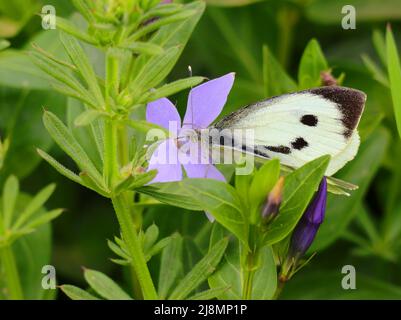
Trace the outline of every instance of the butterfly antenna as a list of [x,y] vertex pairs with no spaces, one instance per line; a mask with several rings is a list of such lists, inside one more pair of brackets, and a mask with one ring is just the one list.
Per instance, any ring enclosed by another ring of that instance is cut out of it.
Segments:
[[[194,111],[193,110],[192,96],[190,92],[191,106],[191,125],[193,126],[194,119],[193,114]],[[188,69],[189,77],[192,77],[193,74],[192,69],[192,68],[189,64]],[[192,90],[192,87],[191,88]]]

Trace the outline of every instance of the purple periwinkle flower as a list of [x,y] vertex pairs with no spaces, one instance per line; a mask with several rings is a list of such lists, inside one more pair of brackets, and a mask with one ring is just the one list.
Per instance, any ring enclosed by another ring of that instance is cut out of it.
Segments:
[[206,128],[215,120],[222,110],[225,104],[234,81],[234,73],[230,73],[219,78],[208,81],[192,89],[189,94],[186,113],[182,124],[180,116],[176,108],[170,100],[163,98],[147,104],[146,117],[147,121],[158,125],[170,131],[170,137],[160,143],[150,158],[148,170],[157,169],[158,173],[152,183],[178,181],[183,178],[183,172],[182,167],[184,167],[186,175],[191,178],[208,178],[225,181],[225,178],[209,160],[210,155],[202,151],[202,146],[199,141],[197,133],[201,130]]
[[311,245],[324,218],[325,214],[327,194],[327,184],[325,176],[321,182],[318,190],[315,196],[308,206],[305,212],[295,228],[291,238],[289,249],[289,256],[296,259],[302,257]]

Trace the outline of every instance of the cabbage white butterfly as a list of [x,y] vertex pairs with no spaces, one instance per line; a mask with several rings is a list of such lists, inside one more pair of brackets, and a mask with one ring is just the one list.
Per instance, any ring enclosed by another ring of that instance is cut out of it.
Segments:
[[[366,94],[358,90],[339,86],[326,86],[282,95],[249,105],[230,114],[216,123],[213,127],[219,130],[223,134],[229,132],[226,138],[232,139],[233,146],[252,153],[258,158],[265,159],[278,158],[282,164],[291,168],[297,168],[316,158],[328,154],[332,157],[325,175],[330,176],[339,170],[348,162],[354,158],[359,148],[360,140],[357,127],[363,111],[366,100]],[[253,146],[236,134],[234,129],[251,129],[255,132]],[[333,186],[341,187],[347,189],[355,189],[356,186],[331,177],[328,182]],[[345,193],[340,190],[335,190],[339,193]]]

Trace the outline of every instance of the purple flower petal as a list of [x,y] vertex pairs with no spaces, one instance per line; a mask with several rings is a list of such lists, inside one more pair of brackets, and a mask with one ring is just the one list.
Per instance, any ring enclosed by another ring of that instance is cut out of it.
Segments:
[[327,182],[325,177],[323,177],[318,190],[316,194],[308,206],[306,210],[298,223],[295,228],[291,238],[289,249],[289,256],[298,258],[304,255],[305,253],[311,245],[325,216],[327,193]]
[[189,163],[183,165],[187,174],[188,178],[206,178],[213,179],[225,182],[226,180],[224,176],[214,165],[210,164],[193,164]]
[[162,98],[155,101],[148,103],[146,111],[146,120],[151,123],[156,124],[168,130],[169,130],[169,122],[172,122],[173,127],[175,127],[173,131],[174,134],[177,134],[177,130],[181,127],[181,119],[179,114],[176,108],[168,98]]
[[188,98],[187,109],[184,119],[183,126],[189,126],[198,129],[206,128],[215,120],[222,110],[227,100],[227,97],[233,85],[235,74],[230,72],[229,74],[207,82],[196,87],[191,90]]
[[182,170],[181,165],[178,160],[178,150],[173,139],[167,139],[160,144],[153,153],[149,163],[148,171],[150,170],[157,169],[158,173],[151,183],[162,182],[167,182],[178,181],[182,180]]
[[304,214],[305,219],[307,219],[309,223],[320,224],[322,223],[324,219],[326,206],[327,196],[327,182],[326,177],[323,177],[323,178],[319,186],[317,193],[309,205],[305,213]]

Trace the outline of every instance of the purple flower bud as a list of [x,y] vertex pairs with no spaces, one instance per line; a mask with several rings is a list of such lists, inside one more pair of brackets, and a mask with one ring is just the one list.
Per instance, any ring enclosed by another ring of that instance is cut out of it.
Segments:
[[277,215],[282,201],[282,197],[284,182],[284,177],[280,177],[269,194],[267,198],[267,200],[264,206],[263,207],[261,215],[262,215],[263,223],[266,224],[272,221]]
[[324,218],[326,206],[327,192],[327,184],[325,176],[321,182],[317,193],[313,199],[308,206],[305,212],[295,228],[295,229],[292,235],[289,250],[289,256],[297,259],[304,255],[305,253],[311,245],[322,222]]

